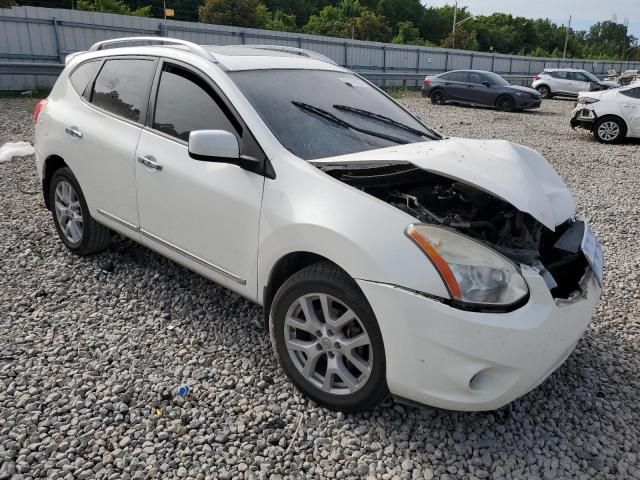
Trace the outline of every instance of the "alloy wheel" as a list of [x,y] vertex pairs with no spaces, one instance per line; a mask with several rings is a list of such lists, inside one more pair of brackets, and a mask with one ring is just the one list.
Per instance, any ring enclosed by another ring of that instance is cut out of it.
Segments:
[[324,392],[337,395],[347,395],[356,392],[366,384],[373,368],[373,351],[370,338],[363,324],[354,311],[341,301],[331,295],[319,293],[314,293],[298,297],[289,308],[284,323],[284,338],[286,348],[295,367],[305,380]]
[[616,122],[612,121],[605,121],[598,126],[597,133],[602,140],[610,142],[615,140],[620,134],[620,127]]
[[81,205],[77,192],[69,182],[63,180],[58,183],[55,192],[55,213],[61,230],[66,239],[72,243],[79,243],[82,239],[84,224]]

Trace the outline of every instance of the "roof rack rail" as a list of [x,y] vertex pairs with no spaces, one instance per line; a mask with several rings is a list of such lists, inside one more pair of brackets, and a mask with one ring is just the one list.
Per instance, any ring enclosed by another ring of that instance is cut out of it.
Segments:
[[286,53],[290,53],[311,58],[338,66],[337,62],[326,56],[311,50],[294,47],[274,45],[250,44],[246,44],[244,45],[234,45],[234,48],[240,47],[245,48],[250,48],[267,50],[274,51],[280,51]]
[[103,50],[103,47],[120,43],[141,42],[152,42],[162,44],[177,45],[186,47],[191,52],[213,62],[217,62],[215,56],[210,52],[200,45],[184,40],[165,37],[141,36],[134,37],[125,37],[101,41],[94,44],[89,48],[89,51],[98,51]]

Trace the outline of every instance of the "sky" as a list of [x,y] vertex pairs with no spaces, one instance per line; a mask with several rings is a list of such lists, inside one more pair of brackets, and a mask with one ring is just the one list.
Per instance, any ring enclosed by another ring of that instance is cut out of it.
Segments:
[[[618,22],[623,23],[626,17],[629,22],[629,32],[636,37],[640,38],[640,0],[458,0],[458,6],[466,6],[471,13],[477,15],[484,15],[496,12],[509,13],[515,16],[521,16],[531,18],[549,18],[557,24],[562,25],[567,23],[569,15],[573,16],[571,27],[577,30],[586,30],[591,25],[599,21],[611,20],[615,14]],[[453,4],[455,0],[423,0],[423,4],[430,6],[441,6],[445,4]]]

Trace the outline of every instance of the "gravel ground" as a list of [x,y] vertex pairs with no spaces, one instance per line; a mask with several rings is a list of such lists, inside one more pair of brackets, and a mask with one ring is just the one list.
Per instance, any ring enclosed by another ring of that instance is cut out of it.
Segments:
[[[0,480],[38,478],[64,479],[223,478],[441,478],[640,478],[639,347],[638,319],[640,250],[637,221],[640,213],[640,142],[606,147],[567,126],[573,101],[545,101],[540,112],[504,114],[487,109],[449,106],[434,107],[412,93],[401,101],[439,131],[455,136],[504,138],[533,147],[543,153],[572,188],[580,210],[588,216],[603,243],[607,259],[605,291],[590,328],[566,363],[536,390],[497,412],[463,413],[405,407],[390,402],[368,414],[346,416],[316,407],[295,391],[273,361],[268,338],[259,327],[261,309],[126,239],[117,239],[108,252],[89,258],[73,257],[57,239],[49,212],[44,209],[31,158],[19,159],[0,166]],[[31,139],[30,99],[0,99],[0,143]],[[173,394],[181,383],[190,383],[194,392],[185,400]]]

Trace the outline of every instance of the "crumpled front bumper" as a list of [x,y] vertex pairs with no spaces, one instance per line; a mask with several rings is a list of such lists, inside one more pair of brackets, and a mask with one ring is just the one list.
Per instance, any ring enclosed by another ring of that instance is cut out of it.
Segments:
[[572,113],[570,123],[571,127],[575,129],[577,127],[589,130],[590,131],[592,130],[594,125],[598,118],[596,113],[591,109],[583,105],[577,104]]
[[562,364],[572,351],[588,325],[601,291],[590,269],[582,280],[583,293],[569,300],[555,300],[538,271],[523,267],[523,275],[530,288],[530,300],[519,309],[506,313],[484,313],[459,310],[431,298],[391,285],[359,280],[358,284],[368,299],[378,319],[385,346],[388,388],[393,395],[410,401],[448,409],[472,411],[497,409],[530,391]]

